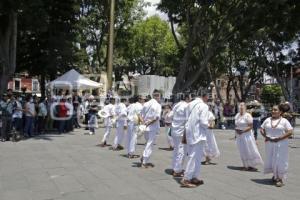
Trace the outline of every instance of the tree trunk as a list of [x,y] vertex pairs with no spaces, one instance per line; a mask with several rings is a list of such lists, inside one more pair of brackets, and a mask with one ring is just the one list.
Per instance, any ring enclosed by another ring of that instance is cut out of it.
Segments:
[[177,75],[175,84],[173,88],[173,94],[175,94],[181,92],[183,85],[184,87],[185,81],[185,77],[186,73],[189,63],[189,58],[191,54],[192,48],[192,42],[189,42],[188,46],[186,50],[182,61],[180,65],[180,69],[178,75]]
[[238,93],[238,91],[236,83],[234,81],[233,87],[235,95],[236,98],[238,102],[241,102],[241,99]]
[[240,101],[245,101],[243,100],[244,86],[244,79],[243,75],[240,75],[238,79],[239,79],[239,83],[240,97]]
[[12,10],[9,14],[0,16],[2,18],[1,21],[6,21],[6,23],[5,24],[1,24],[0,29],[0,79],[1,77],[0,84],[0,93],[3,93],[7,88],[7,84],[9,79],[14,74],[16,66],[16,54],[17,32],[17,13],[13,11]]
[[172,16],[169,16],[169,19],[171,27],[172,34],[178,49],[181,49],[182,47],[182,46],[179,41],[176,34],[174,26],[174,21]]
[[233,81],[230,77],[227,83],[226,92],[226,102],[229,102],[229,97],[231,89],[231,82],[233,82]]
[[183,88],[187,88],[185,84],[186,81],[185,80],[189,66],[190,62],[190,57],[192,53],[194,40],[196,36],[197,32],[196,32],[198,25],[198,23],[197,25],[199,19],[197,20],[192,24],[191,23],[189,15],[189,10],[187,13],[187,22],[189,30],[188,33],[188,40],[187,47],[185,51],[184,56],[181,63],[180,64],[178,75],[177,75],[175,84],[173,88],[173,94],[179,93],[183,91]]
[[7,89],[9,78],[6,74],[0,74],[0,94],[3,94]]
[[284,83],[284,82],[281,77],[276,77],[276,81],[277,80],[280,87],[281,87],[282,91],[285,101],[289,101],[290,99],[290,91],[288,87],[287,88],[285,84]]
[[214,83],[215,87],[218,99],[219,99],[222,105],[224,105],[224,101],[222,97],[220,92],[220,88],[217,84],[217,82],[215,78]]
[[42,98],[46,97],[46,93],[45,82],[45,74],[43,73],[41,74],[40,85],[41,96]]

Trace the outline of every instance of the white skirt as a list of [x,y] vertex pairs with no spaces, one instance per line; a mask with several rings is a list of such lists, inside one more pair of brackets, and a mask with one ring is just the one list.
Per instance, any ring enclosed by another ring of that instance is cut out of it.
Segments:
[[211,159],[217,157],[221,156],[220,155],[220,152],[214,135],[213,131],[210,129],[208,130],[207,131],[207,136],[206,143],[204,149],[204,156],[209,158]]
[[257,147],[254,136],[252,132],[253,131],[249,131],[240,135],[237,134],[236,138],[236,142],[238,147],[241,159],[244,167],[254,167],[260,164],[263,164],[263,162],[260,154]]
[[285,179],[287,175],[288,167],[288,139],[286,139],[276,143],[267,141],[265,144],[266,159],[265,157],[264,173],[266,174],[269,173],[273,173],[276,180],[277,178],[281,179]]

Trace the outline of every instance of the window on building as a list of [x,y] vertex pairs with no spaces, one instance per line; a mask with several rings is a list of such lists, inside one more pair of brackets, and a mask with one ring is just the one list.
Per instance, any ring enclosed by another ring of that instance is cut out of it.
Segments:
[[15,79],[14,82],[14,90],[16,91],[20,91],[21,89],[21,80],[17,79]]
[[32,80],[32,90],[33,92],[37,92],[38,90],[39,84],[37,80]]

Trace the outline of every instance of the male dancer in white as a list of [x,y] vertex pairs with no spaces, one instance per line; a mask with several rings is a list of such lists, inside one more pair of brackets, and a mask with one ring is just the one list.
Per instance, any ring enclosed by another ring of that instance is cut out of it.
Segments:
[[173,118],[171,131],[171,135],[173,139],[174,145],[173,155],[172,162],[173,176],[176,177],[183,177],[183,165],[184,159],[186,152],[186,145],[182,143],[182,139],[185,128],[186,118],[186,109],[190,100],[190,96],[187,94],[182,94],[181,93],[180,98],[181,101],[176,104],[173,108]]
[[205,144],[206,138],[206,134],[209,123],[209,109],[206,103],[208,99],[208,95],[204,94],[201,98],[197,97],[194,101],[190,102],[187,108],[187,122],[185,126],[186,132],[185,130],[185,135],[187,144],[188,154],[188,161],[186,167],[185,174],[184,172],[184,177],[181,182],[182,187],[186,187],[191,188],[203,184],[203,181],[198,179],[200,174],[202,155],[203,157],[203,149]]
[[125,104],[126,100],[127,99],[121,99],[121,102],[117,103],[115,107],[116,121],[116,134],[112,148],[112,150],[123,150],[124,148],[125,147],[121,146],[125,132],[124,130],[128,129],[127,128],[127,109]]
[[[136,158],[140,156],[136,155],[135,154],[134,156],[137,139],[136,129],[139,123],[139,120],[141,111],[143,108],[144,99],[140,96],[137,98],[131,98],[130,100],[130,104],[127,108],[128,123],[127,138],[127,144],[126,148],[127,150],[127,154],[128,158]],[[138,100],[137,101],[137,102],[134,101]]]
[[159,121],[161,117],[161,113],[162,109],[160,103],[159,103],[161,95],[160,94],[158,90],[154,90],[153,95],[153,99],[145,103],[143,108],[141,112],[141,119],[142,123],[146,125],[147,129],[145,133],[145,138],[147,138],[147,141],[146,146],[144,150],[143,155],[141,159],[141,166],[144,168],[152,167],[154,166],[149,164],[149,160],[152,153],[154,143],[155,143],[156,136],[159,132],[160,128],[160,123]]
[[111,130],[113,126],[113,119],[115,116],[115,99],[113,98],[107,101],[108,104],[104,106],[103,110],[106,114],[107,115],[104,119],[105,132],[103,137],[102,142],[100,145],[102,147],[110,146],[107,144],[110,134],[111,134]]

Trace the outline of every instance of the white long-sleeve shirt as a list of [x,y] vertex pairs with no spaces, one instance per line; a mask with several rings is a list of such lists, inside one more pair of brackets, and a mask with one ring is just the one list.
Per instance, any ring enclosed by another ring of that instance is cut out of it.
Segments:
[[143,105],[138,102],[131,104],[127,107],[127,116],[128,122],[136,124],[136,120],[138,116],[139,115],[140,115],[142,108],[143,110]]
[[184,101],[180,101],[174,106],[172,110],[173,112],[172,130],[172,136],[183,136],[183,133],[185,128],[185,124],[187,119],[186,114],[186,110],[188,106],[188,103]]
[[187,144],[192,145],[206,140],[206,133],[209,123],[209,109],[208,105],[205,104],[202,99],[198,98],[197,97],[194,101],[190,102],[187,108],[187,121],[185,126],[186,130],[186,134]]
[[151,100],[145,103],[143,108],[141,112],[141,116],[143,119],[145,123],[146,123],[155,119],[157,119],[155,122],[148,126],[148,130],[151,131],[158,131],[160,127],[160,123],[159,121],[161,117],[161,113],[162,109],[160,104],[154,99],[151,99]]
[[114,108],[115,106],[111,104],[107,104],[109,105],[105,105],[103,109],[108,115],[108,117],[104,118],[104,125],[107,126],[112,127],[113,125],[112,123],[112,119],[115,115]]
[[127,115],[127,109],[125,104],[123,103],[118,103],[115,107],[116,121],[116,125],[117,127],[122,126],[126,126],[127,120],[126,121]]

